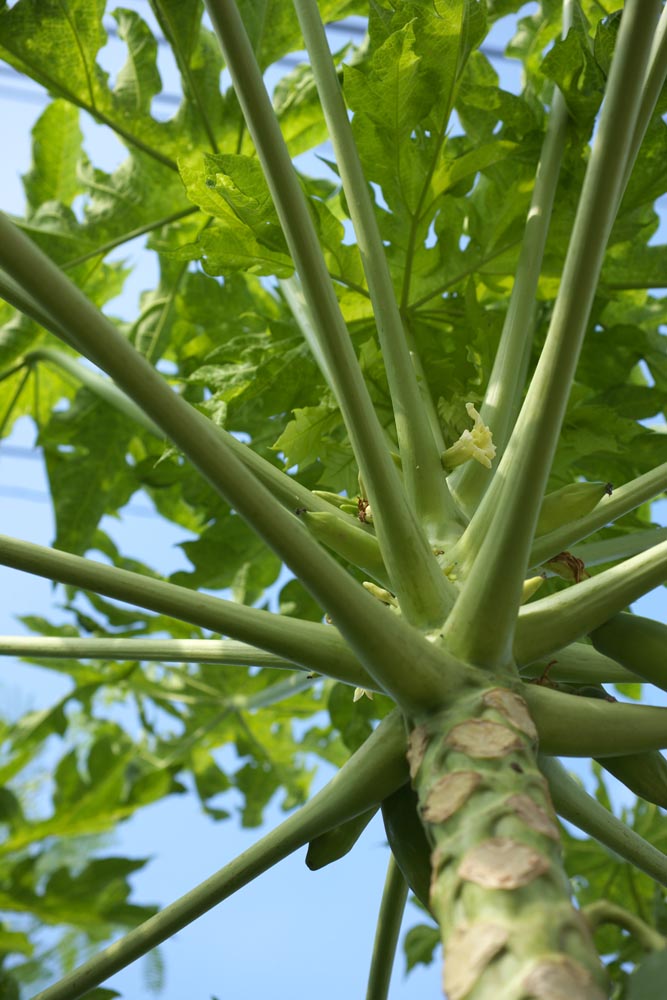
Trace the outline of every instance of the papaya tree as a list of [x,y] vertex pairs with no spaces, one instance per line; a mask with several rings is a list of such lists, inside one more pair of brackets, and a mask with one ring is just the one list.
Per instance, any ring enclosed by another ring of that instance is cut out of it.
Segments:
[[[449,1000],[637,997],[664,974],[667,868],[659,807],[667,807],[667,710],[650,703],[652,688],[667,690],[667,627],[627,610],[667,577],[666,531],[651,522],[650,503],[667,488],[667,439],[658,425],[667,386],[664,285],[667,249],[659,240],[656,201],[666,192],[667,14],[657,0],[545,2],[517,21],[506,53],[522,65],[520,93],[504,90],[484,46],[497,23],[523,6],[516,0],[238,0],[150,0],[154,22],[172,51],[181,81],[182,103],[168,121],[152,113],[161,88],[156,37],[136,11],[113,12],[127,60],[112,82],[97,58],[106,40],[103,0],[22,0],[0,8],[0,56],[53,98],[34,127],[25,217],[0,218],[1,429],[30,414],[38,430],[55,511],[54,546],[1,536],[0,563],[65,585],[65,618],[26,618],[32,636],[2,638],[2,651],[68,674],[72,689],[52,710],[4,728],[2,907],[45,916],[55,893],[74,901],[64,922],[99,939],[124,927],[125,935],[42,990],[39,1000],[72,1000],[86,994],[305,844],[311,869],[337,861],[381,808],[390,850],[367,997],[384,998],[409,887],[429,913],[444,951],[443,990]],[[234,786],[251,826],[277,791],[291,815],[209,879],[152,915],[127,901],[130,868],[91,856],[82,867],[44,868],[53,842],[107,831],[147,803],[180,791],[187,773],[213,819],[225,818],[215,796]],[[193,569],[166,578],[120,551],[99,524],[143,490],[159,514],[192,536],[183,546]],[[115,319],[111,306],[129,272],[111,251],[142,235],[159,269],[132,323]],[[50,804],[36,817],[21,797],[29,767],[54,734],[62,740]],[[80,122],[91,119],[121,140],[127,156],[110,174],[83,153]],[[354,15],[365,34],[332,55],[325,25]],[[603,774],[613,775],[639,797],[623,820],[611,810]],[[310,796],[305,754],[318,755],[339,769],[325,788]],[[593,798],[567,771],[568,756],[595,760],[599,794]],[[126,732],[102,710],[115,699],[133,703],[141,726]],[[277,81],[267,70],[304,48],[309,56]],[[227,774],[217,751],[232,743],[244,765]],[[611,872],[603,895],[589,875],[591,859]],[[7,925],[3,948],[25,951],[24,935]],[[648,704],[616,700],[605,684],[633,697],[645,682]],[[10,963],[4,988],[16,996],[21,964]],[[304,171],[302,154],[319,150],[321,169]],[[590,837],[587,851],[558,816]]]

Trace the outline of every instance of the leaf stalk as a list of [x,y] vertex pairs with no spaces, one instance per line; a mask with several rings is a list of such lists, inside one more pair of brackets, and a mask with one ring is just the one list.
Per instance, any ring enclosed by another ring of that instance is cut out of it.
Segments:
[[667,576],[667,542],[662,542],[598,574],[592,578],[573,585],[557,593],[527,605],[520,611],[514,647],[516,662],[521,665],[543,657],[587,634],[647,592],[663,583]]
[[405,734],[399,713],[389,715],[328,784],[301,809],[219,871],[56,983],[35,996],[33,1000],[76,1000],[183,928],[299,848],[335,825],[363,812],[380,801],[407,780],[407,765],[404,758]]
[[[625,7],[596,138],[584,182],[547,339],[512,436],[489,488],[461,540],[463,587],[445,630],[451,650],[463,659],[498,670],[510,660],[517,614],[536,523],[557,444],[609,234],[617,211],[631,139],[637,120],[647,62],[660,4],[629,0]],[[476,628],[474,623],[484,620],[484,628]]]
[[440,625],[454,602],[454,589],[442,573],[424,533],[406,499],[400,479],[392,461],[343,320],[303,192],[299,184],[240,15],[233,0],[208,0],[207,6],[273,198],[303,289],[315,329],[319,332],[321,347],[329,373],[335,382],[337,397],[359,467],[372,504],[379,540],[405,618],[421,628]]
[[[171,389],[159,373],[133,348],[47,257],[4,216],[0,216],[0,265],[68,331],[68,341],[107,372],[185,454],[213,487],[244,518],[273,551],[283,559],[332,619],[363,664],[371,667],[382,688],[398,698],[408,713],[446,697],[450,687],[445,676],[445,661],[458,673],[462,665],[434,647],[404,620],[386,610],[351,577],[267,491],[222,437],[215,426]],[[437,605],[442,615],[441,588],[426,605],[417,599],[422,624],[433,617]],[[429,558],[441,583],[445,579],[435,558],[422,535]],[[408,557],[407,540],[403,538],[390,551],[401,551]],[[394,476],[398,476],[386,448],[386,458]],[[410,522],[421,537],[420,530],[414,519]],[[420,562],[415,557],[411,573]],[[423,579],[418,593],[427,585]],[[32,565],[39,566],[39,556]]]
[[667,886],[667,857],[659,851],[606,809],[583,789],[570,775],[556,758],[539,755],[540,768],[548,780],[554,805],[560,816],[567,820],[654,879],[663,886]]
[[316,0],[293,0],[305,41],[354,229],[369,289],[391,396],[404,477],[409,501],[432,541],[441,542],[447,538],[450,523],[459,519],[458,511],[449,493],[417,381],[368,187],[357,150],[335,66],[329,48]]
[[408,885],[392,853],[390,853],[375,937],[366,996],[366,1000],[387,1000],[401,925],[408,894]]

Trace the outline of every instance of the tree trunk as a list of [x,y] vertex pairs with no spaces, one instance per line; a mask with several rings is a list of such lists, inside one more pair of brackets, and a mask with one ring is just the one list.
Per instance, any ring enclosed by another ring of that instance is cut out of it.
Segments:
[[440,925],[445,957],[443,987],[449,1000],[527,1000],[601,1000],[608,995],[605,974],[586,923],[572,904],[569,881],[563,869],[559,832],[546,781],[536,763],[537,733],[523,697],[502,686],[464,693],[452,708],[419,722],[411,732],[408,755],[413,783],[418,793],[420,814],[432,846],[431,908]]

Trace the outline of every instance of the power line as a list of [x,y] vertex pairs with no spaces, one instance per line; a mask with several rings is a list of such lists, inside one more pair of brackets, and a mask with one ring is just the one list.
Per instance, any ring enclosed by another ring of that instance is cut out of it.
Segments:
[[[52,503],[52,496],[43,490],[39,490],[21,486],[1,485],[0,490],[0,497],[24,501],[40,503]],[[16,460],[41,461],[43,455],[33,448],[22,446],[7,444],[3,442],[0,446],[0,459],[5,458]],[[156,519],[160,517],[154,509],[146,506],[131,504],[122,510],[122,514],[143,518]]]
[[[0,486],[0,497],[22,501],[52,504],[52,498],[50,494],[41,490],[32,489],[27,487]],[[157,520],[160,516],[152,508],[131,504],[126,507],[121,509],[120,514],[140,518]]]
[[[43,104],[47,98],[42,90],[34,90],[29,87],[4,86],[0,83],[0,94],[18,102]],[[328,23],[327,31],[352,37],[361,38],[365,33],[365,25],[349,21]],[[154,96],[153,103],[177,108],[182,102],[184,96],[164,91]],[[6,77],[12,80],[23,81],[30,79],[8,64],[0,65],[0,77]],[[277,65],[283,65],[293,67],[308,61],[305,55],[290,54],[277,61]],[[481,51],[489,58],[507,60],[508,58],[502,49],[495,47],[483,47]],[[121,40],[118,29],[112,25],[105,25],[106,35],[116,40]],[[168,47],[169,43],[163,35],[154,35],[155,40],[159,47]]]
[[22,446],[13,445],[2,443],[0,446],[0,459],[4,456],[14,458],[34,460],[40,460],[42,455],[34,449]]
[[[52,503],[52,496],[43,490],[33,489],[28,487],[3,485],[0,488],[0,497],[40,503]],[[0,460],[3,458],[22,461],[42,461],[42,453],[33,448],[24,446],[7,444],[3,442],[0,445]],[[160,517],[154,509],[146,506],[131,504],[121,511],[125,515],[153,519]]]

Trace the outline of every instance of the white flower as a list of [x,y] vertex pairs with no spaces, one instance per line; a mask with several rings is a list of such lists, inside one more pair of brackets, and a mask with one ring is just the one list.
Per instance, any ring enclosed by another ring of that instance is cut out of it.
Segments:
[[353,702],[357,702],[363,697],[365,696],[371,700],[373,700],[373,692],[366,689],[362,687],[356,687],[354,693],[353,698]]
[[491,468],[492,460],[495,456],[496,450],[492,440],[492,433],[489,427],[483,423],[480,415],[471,402],[466,404],[467,414],[475,421],[472,430],[464,430],[458,441],[445,451],[441,457],[444,468],[449,472],[470,459],[474,459],[487,468]]

